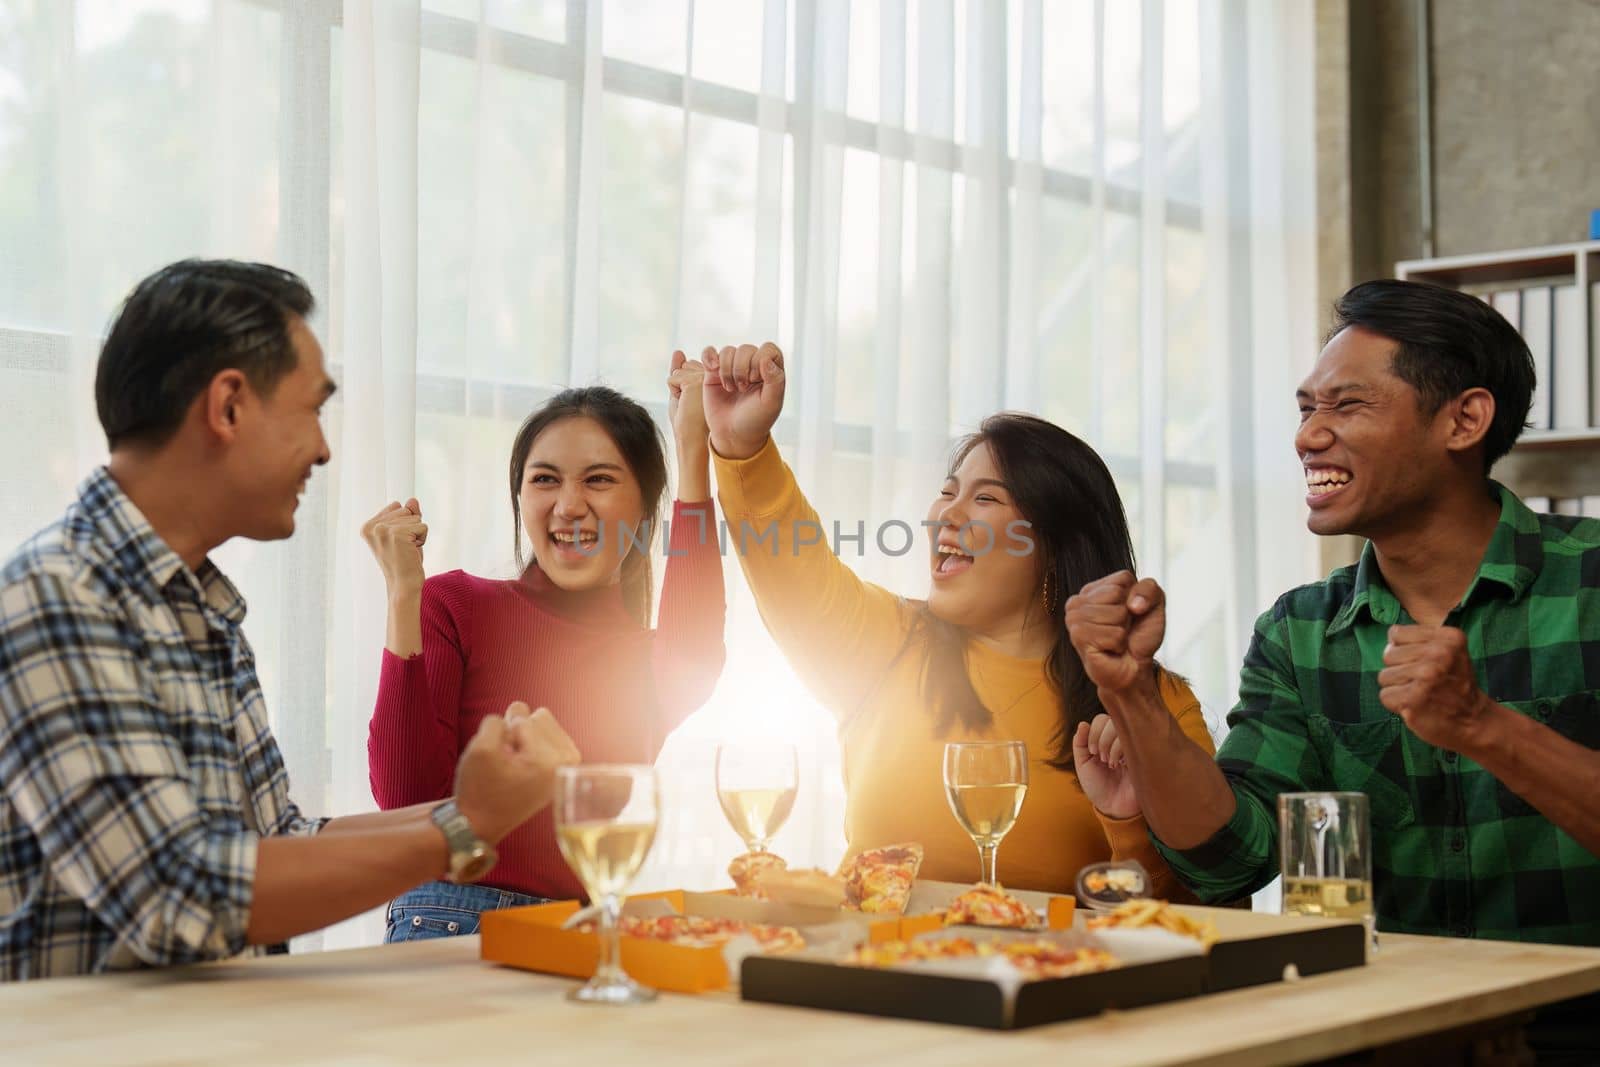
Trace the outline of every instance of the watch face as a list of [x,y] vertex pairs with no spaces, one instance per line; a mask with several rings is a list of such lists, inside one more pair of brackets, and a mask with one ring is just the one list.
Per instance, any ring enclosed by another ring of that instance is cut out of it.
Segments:
[[493,849],[482,846],[459,856],[452,872],[453,880],[459,883],[468,883],[473,882],[487,874],[497,860],[497,856]]

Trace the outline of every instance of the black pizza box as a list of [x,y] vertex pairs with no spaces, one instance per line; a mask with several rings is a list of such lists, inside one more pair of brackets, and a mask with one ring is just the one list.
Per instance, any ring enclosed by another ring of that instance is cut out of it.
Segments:
[[1279,981],[1289,977],[1304,977],[1366,965],[1369,936],[1366,925],[1358,920],[1332,920],[1313,917],[1242,911],[1236,909],[1178,905],[1178,911],[1193,918],[1212,922],[1220,935],[1208,953],[1207,992],[1218,992]]
[[[1128,1009],[1200,995],[1206,989],[1207,962],[1198,943],[1160,931],[1108,931],[1103,935],[1079,931],[1049,936],[1073,943],[1107,948],[1125,962],[1113,970],[1050,979],[1024,980],[995,961],[941,961],[890,968],[865,968],[815,954],[746,957],[741,964],[740,995],[743,1000],[993,1029],[1017,1029],[1089,1016],[1111,1009]],[[971,928],[953,928],[927,937],[954,936],[1006,938],[1041,936],[1008,932],[976,932]]]
[[[741,995],[745,1000],[993,1029],[1015,1029],[1091,1016],[1110,1009],[1123,1010],[1366,965],[1368,934],[1364,923],[1193,906],[1174,906],[1182,915],[1213,924],[1219,937],[1206,951],[1190,939],[1157,928],[1085,930],[1082,912],[1075,930],[1048,936],[1079,939],[1077,943],[1107,948],[1125,962],[1113,970],[1053,979],[1028,980],[985,973],[962,973],[963,960],[880,969],[854,966],[816,952],[784,957],[747,956],[741,964]],[[973,928],[963,927],[921,936],[974,936]],[[1039,935],[992,931],[978,936],[1007,937]]]

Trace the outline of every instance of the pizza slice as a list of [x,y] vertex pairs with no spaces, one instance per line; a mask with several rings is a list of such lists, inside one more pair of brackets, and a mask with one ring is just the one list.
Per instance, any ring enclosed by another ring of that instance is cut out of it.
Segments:
[[[619,931],[625,936],[660,941],[687,947],[702,948],[721,947],[737,936],[749,935],[756,941],[764,954],[775,955],[799,950],[805,947],[803,935],[793,927],[741,922],[735,919],[679,915],[665,915],[652,917],[622,916],[619,921]],[[582,932],[594,932],[596,928],[594,923],[584,923],[577,928]]]
[[765,955],[779,955],[804,949],[806,945],[803,935],[795,927],[760,924],[748,924],[746,931],[759,943]]
[[846,959],[847,963],[864,967],[884,968],[930,960],[974,958],[993,954],[992,947],[965,937],[925,938],[859,944]]
[[1010,941],[1004,945],[1002,951],[1008,961],[1028,978],[1058,978],[1103,971],[1118,967],[1121,963],[1114,955],[1103,949],[1086,947],[1072,948],[1047,940]]
[[848,859],[840,868],[839,877],[844,880],[847,896],[847,907],[870,913],[904,913],[924,854],[923,846],[918,843],[907,843],[865,850]]
[[1037,925],[1039,920],[1033,908],[996,886],[980,884],[959,895],[945,912],[945,925],[961,924],[994,927],[1027,927]]
[[1112,954],[1100,948],[1073,947],[1045,938],[1006,941],[980,940],[963,937],[918,939],[859,945],[845,961],[856,966],[880,968],[901,966],[935,960],[972,959],[1003,957],[1027,979],[1058,978],[1107,970],[1120,966],[1120,961]]
[[787,870],[787,862],[772,852],[762,851],[745,853],[735,857],[729,865],[728,872],[735,886],[736,895],[758,899],[767,899],[760,886],[761,879],[768,873]]

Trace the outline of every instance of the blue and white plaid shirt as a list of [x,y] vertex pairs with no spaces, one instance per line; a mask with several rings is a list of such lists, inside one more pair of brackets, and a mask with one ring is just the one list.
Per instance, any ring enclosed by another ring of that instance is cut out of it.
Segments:
[[64,516],[23,545],[0,572],[0,979],[25,979],[223,958],[245,951],[259,836],[320,831],[323,821],[305,819],[289,798],[286,770],[270,729],[250,647],[240,629],[246,605],[234,585],[208,560],[194,573],[169,549],[104,468],[87,477]]

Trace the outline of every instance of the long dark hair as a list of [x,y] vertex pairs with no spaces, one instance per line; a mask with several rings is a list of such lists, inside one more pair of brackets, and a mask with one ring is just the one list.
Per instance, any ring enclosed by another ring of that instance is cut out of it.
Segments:
[[[986,443],[1017,508],[1031,525],[1029,531],[1044,579],[1034,596],[1036,609],[1046,616],[1054,637],[1046,664],[1047,679],[1057,695],[1061,712],[1049,765],[1072,771],[1072,738],[1078,723],[1090,721],[1103,710],[1096,687],[1086,674],[1064,626],[1064,602],[1086,583],[1123,569],[1135,570],[1134,554],[1124,508],[1111,473],[1099,455],[1083,440],[1047,421],[1024,413],[1002,412],[985,418],[978,431],[959,442],[949,468],[953,472],[974,448]],[[967,673],[966,650],[971,635],[964,628],[937,618],[924,604],[912,633],[926,638],[922,677],[923,692],[936,711],[938,733],[947,734],[958,723],[975,732],[990,727],[994,714],[982,704]]]
[[[587,417],[598,423],[614,442],[631,472],[640,483],[644,527],[653,537],[664,502],[667,477],[663,438],[646,408],[611,388],[597,385],[564,390],[547,401],[523,422],[514,440],[510,456],[509,484],[513,518],[514,553],[519,571],[523,568],[520,492],[528,456],[536,437],[553,424],[566,418]],[[647,629],[652,623],[652,572],[649,551],[632,548],[621,564],[621,582],[624,601],[630,613]]]

